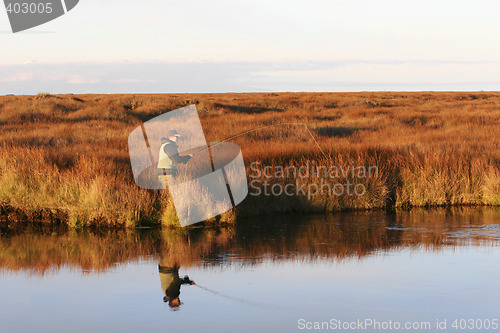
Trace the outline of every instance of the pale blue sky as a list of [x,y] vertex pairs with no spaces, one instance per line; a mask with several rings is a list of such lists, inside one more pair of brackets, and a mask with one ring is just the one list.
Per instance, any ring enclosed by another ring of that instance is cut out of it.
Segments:
[[218,0],[206,1],[188,0],[182,1],[80,0],[79,4],[66,15],[46,24],[18,34],[12,34],[4,7],[0,7],[0,94],[50,92],[100,93],[117,92],[216,92],[239,91],[348,91],[371,90],[500,90],[500,3],[495,0],[459,1],[441,0],[338,0],[240,1]]

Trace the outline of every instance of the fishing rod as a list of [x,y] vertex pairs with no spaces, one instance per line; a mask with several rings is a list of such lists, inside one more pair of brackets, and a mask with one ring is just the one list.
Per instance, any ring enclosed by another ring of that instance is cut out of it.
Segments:
[[[241,136],[245,135],[261,130],[268,128],[275,127],[279,126],[294,125],[304,126],[315,144],[325,158],[328,159],[326,154],[321,147],[306,123],[298,122],[286,122],[282,123],[274,124],[262,126],[241,132],[233,135],[229,137],[217,142],[212,145],[208,146],[205,148],[192,154],[193,158],[196,155],[214,148],[216,146],[225,142],[232,140]],[[188,167],[186,167],[184,172],[184,176],[187,177]]]
[[304,126],[315,144],[321,152],[324,157],[328,158],[326,154],[321,147],[314,136],[306,123],[296,122],[286,122],[282,123],[267,125],[244,131],[236,134],[224,139],[221,141],[217,142],[209,147],[203,149],[193,154],[193,156],[197,154],[208,150],[222,143],[226,142],[244,135],[264,129],[272,127],[288,125],[299,125]]

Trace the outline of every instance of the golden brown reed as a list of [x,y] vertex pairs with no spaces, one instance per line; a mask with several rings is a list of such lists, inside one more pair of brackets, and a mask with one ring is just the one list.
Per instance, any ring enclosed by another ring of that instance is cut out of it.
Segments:
[[[368,191],[364,196],[268,197],[248,197],[236,212],[231,212],[216,220],[233,221],[238,216],[282,212],[316,212],[349,209],[369,209],[389,206],[400,207],[447,205],[500,205],[500,93],[492,92],[470,93],[366,93],[287,93],[122,95],[68,95],[0,96],[0,202],[3,206],[22,211],[27,219],[34,219],[43,212],[57,216],[74,226],[96,224],[137,226],[154,224],[175,225],[175,212],[167,194],[139,189],[134,185],[128,160],[127,139],[129,133],[142,122],[176,108],[196,103],[208,142],[217,141],[260,126],[290,122],[306,123],[327,155],[323,157],[303,126],[274,126],[233,139],[241,147],[247,164],[258,160],[264,165],[299,165],[313,160],[322,165],[346,167],[350,165],[378,166],[378,177],[362,180]],[[318,180],[305,179],[310,183]]]

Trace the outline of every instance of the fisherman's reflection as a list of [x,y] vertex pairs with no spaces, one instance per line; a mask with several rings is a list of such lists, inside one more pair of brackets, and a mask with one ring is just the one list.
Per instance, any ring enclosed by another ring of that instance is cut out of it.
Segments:
[[161,286],[164,293],[163,301],[168,303],[171,308],[177,308],[182,304],[179,298],[181,285],[185,284],[194,285],[195,283],[186,275],[181,279],[178,272],[179,266],[175,264],[169,267],[168,266],[164,266],[160,262],[159,269],[159,273],[161,282]]

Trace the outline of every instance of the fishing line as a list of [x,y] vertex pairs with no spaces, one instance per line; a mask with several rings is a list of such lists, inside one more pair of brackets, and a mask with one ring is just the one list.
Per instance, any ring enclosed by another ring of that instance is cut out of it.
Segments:
[[254,306],[261,307],[265,305],[256,303],[243,299],[230,296],[224,294],[219,292],[200,285],[199,284],[195,284],[195,286],[199,287],[199,288],[209,292],[213,294],[230,300],[240,303]]
[[215,295],[243,304],[261,308],[265,308],[270,309],[276,311],[287,311],[291,309],[291,307],[283,305],[279,306],[274,305],[270,304],[257,303],[247,300],[240,298],[229,296],[212,289],[202,286],[201,286],[196,283],[194,286],[198,286],[201,289],[211,293]]

